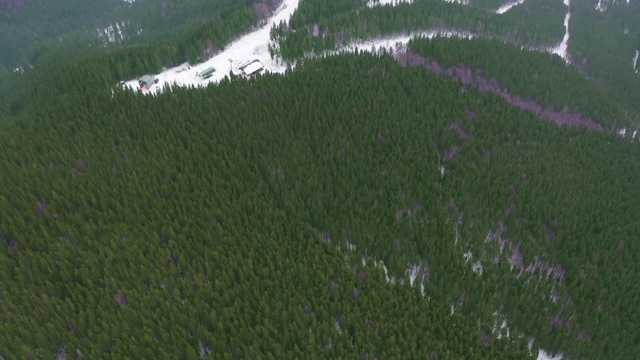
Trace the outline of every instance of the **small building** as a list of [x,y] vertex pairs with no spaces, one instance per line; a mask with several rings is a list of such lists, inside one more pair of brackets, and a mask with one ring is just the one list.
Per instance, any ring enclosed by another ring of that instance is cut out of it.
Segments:
[[240,70],[247,76],[251,76],[261,72],[264,68],[263,64],[258,60],[256,59],[252,61],[251,61],[240,67]]
[[200,72],[197,72],[197,76],[201,77],[202,79],[206,79],[210,77],[215,73],[216,69],[214,67],[210,67]]
[[153,78],[149,75],[143,75],[138,81],[141,90],[142,89],[149,89],[150,87],[158,82],[158,79]]

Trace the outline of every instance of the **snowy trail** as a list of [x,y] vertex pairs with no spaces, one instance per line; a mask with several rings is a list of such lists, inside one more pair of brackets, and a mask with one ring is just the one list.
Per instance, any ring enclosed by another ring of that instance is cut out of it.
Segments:
[[[237,68],[243,64],[255,59],[260,60],[266,71],[278,73],[286,72],[286,66],[275,59],[271,59],[268,49],[270,41],[270,29],[282,21],[288,21],[298,6],[300,0],[284,0],[283,3],[265,25],[253,32],[247,34],[225,47],[224,51],[220,53],[203,63],[190,67],[184,65],[170,69],[154,77],[159,80],[157,84],[142,93],[161,91],[164,85],[192,86],[202,87],[214,82],[218,82],[228,75],[232,68]],[[204,70],[212,66],[217,70],[209,79],[202,79],[197,76],[198,71]],[[138,80],[132,80],[124,84],[131,89],[138,89]]]
[[570,39],[569,26],[569,21],[571,16],[570,7],[570,0],[564,0],[564,3],[567,7],[567,13],[564,20],[565,34],[560,44],[556,48],[552,50],[552,54],[553,53],[559,56],[564,59],[567,64],[571,63],[567,52],[569,37]]
[[512,8],[516,6],[520,5],[526,1],[524,0],[515,0],[504,4],[494,11],[494,13],[499,14],[503,14],[510,10]]
[[636,50],[634,57],[632,61],[633,61],[633,68],[636,74],[638,73],[637,65],[637,61],[639,57],[640,53],[640,51],[638,50]]

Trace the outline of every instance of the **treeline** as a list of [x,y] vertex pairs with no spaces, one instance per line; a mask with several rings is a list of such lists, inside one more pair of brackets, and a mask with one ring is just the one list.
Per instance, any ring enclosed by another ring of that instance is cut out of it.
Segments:
[[[523,10],[515,10],[503,15],[498,15],[476,7],[451,4],[441,1],[415,1],[411,4],[400,4],[396,6],[384,6],[369,8],[361,1],[353,0],[336,4],[330,1],[302,1],[288,24],[282,24],[273,30],[273,38],[279,41],[277,52],[286,58],[299,58],[310,52],[322,53],[326,50],[331,50],[358,39],[377,37],[434,29],[449,29],[471,32],[480,36],[496,37],[524,45],[538,46],[545,45],[554,45],[560,42],[564,34],[563,19],[567,9],[562,3],[554,0],[547,0],[535,2]],[[319,31],[315,32],[316,24]]]
[[513,94],[529,98],[545,106],[550,106],[559,111],[566,107],[569,112],[585,114],[608,128],[615,126],[629,126],[639,117],[637,112],[630,114],[628,108],[623,108],[619,102],[600,88],[597,82],[587,79],[575,66],[567,66],[562,58],[534,50],[528,51],[521,48],[498,40],[478,38],[472,40],[455,38],[413,39],[408,45],[414,52],[438,61],[445,67],[459,66],[463,64],[473,69],[479,69],[485,77],[497,79],[500,86]]
[[[639,208],[637,145],[605,134],[555,126],[507,104],[499,97],[474,91],[418,68],[401,67],[391,58],[362,54],[310,60],[286,76],[260,76],[254,80],[236,79],[203,89],[174,89],[152,98],[102,86],[104,63],[81,63],[84,72],[53,72],[41,79],[40,89],[56,100],[18,112],[0,133],[0,143],[6,156],[0,159],[0,213],[0,233],[5,245],[0,253],[0,330],[8,340],[0,355],[9,358],[45,357],[60,352],[91,357],[182,358],[209,357],[289,358],[293,357],[344,358],[378,357],[389,358],[532,358],[540,347],[578,358],[623,359],[637,354],[640,316],[636,233]],[[531,353],[527,347],[530,336],[536,338]]]

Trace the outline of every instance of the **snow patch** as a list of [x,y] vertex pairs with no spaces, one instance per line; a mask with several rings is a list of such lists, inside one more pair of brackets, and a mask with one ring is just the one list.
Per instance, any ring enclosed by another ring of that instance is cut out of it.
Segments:
[[607,9],[607,5],[604,0],[598,0],[598,4],[596,4],[595,9],[601,12],[605,12]]
[[[346,243],[346,247],[349,252],[355,252],[356,248],[355,244],[347,240]],[[363,256],[363,260],[364,262],[364,258]]]
[[386,266],[383,262],[383,261],[379,260],[381,261],[374,262],[375,266],[383,270],[385,277],[386,281],[389,283],[396,283],[396,278],[391,275],[390,275]]
[[370,0],[366,3],[369,8],[373,8],[373,7],[390,5],[391,6],[396,6],[404,3],[408,4],[412,4],[414,0]]
[[407,274],[409,277],[409,282],[412,287],[419,273],[421,268],[421,264],[414,264],[409,266],[407,270]]
[[477,274],[480,275],[484,274],[483,273],[483,266],[480,261],[481,260],[477,260],[472,266],[472,271]]
[[465,260],[465,264],[469,262],[472,258],[473,256],[470,250],[467,251],[467,252],[463,254],[463,256]]
[[444,0],[445,2],[450,3],[456,3],[462,5],[469,5],[469,0]]
[[520,5],[526,1],[524,0],[515,0],[504,4],[494,11],[495,14],[503,14],[510,10],[512,8],[516,6]]
[[565,34],[560,44],[556,48],[552,50],[552,54],[553,53],[561,57],[566,63],[570,63],[567,52],[569,37],[570,39],[569,26],[569,21],[571,16],[570,7],[570,0],[564,0],[564,3],[567,7],[567,13],[564,20]]
[[633,64],[633,68],[636,74],[637,74],[639,70],[637,68],[637,61],[640,54],[640,51],[638,50],[636,50],[635,54],[632,60]]
[[562,358],[562,354],[557,355],[553,355],[549,354],[544,350],[540,349],[538,355],[537,360],[561,360]]
[[493,314],[494,320],[491,332],[495,335],[497,339],[501,339],[504,336],[509,339],[510,335],[510,330],[507,326],[507,318],[496,311]]
[[116,22],[115,25],[110,25],[103,29],[97,28],[98,37],[102,42],[105,47],[109,44],[121,43],[125,38],[124,34],[124,30],[129,23],[122,22],[120,23]]
[[379,38],[375,38],[363,40],[357,40],[337,50],[329,51],[324,54],[326,56],[334,55],[342,53],[353,53],[357,51],[369,51],[373,53],[378,52],[380,49],[385,50],[398,50],[406,48],[407,43],[413,38],[419,37],[431,39],[438,37],[454,37],[470,39],[474,37],[473,33],[447,30],[431,30],[427,31],[417,31],[407,35],[402,35]]

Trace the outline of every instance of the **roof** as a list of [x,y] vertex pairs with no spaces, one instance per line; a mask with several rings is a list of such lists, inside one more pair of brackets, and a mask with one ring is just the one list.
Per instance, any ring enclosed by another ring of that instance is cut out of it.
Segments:
[[214,67],[210,67],[202,71],[198,72],[198,75],[203,76],[205,76],[213,74],[216,70]]
[[140,83],[145,83],[149,86],[151,86],[153,83],[154,85],[154,79],[149,75],[144,75],[137,81]]
[[247,65],[242,69],[247,75],[251,75],[263,69],[263,66],[261,62],[257,60],[255,60],[255,61]]

